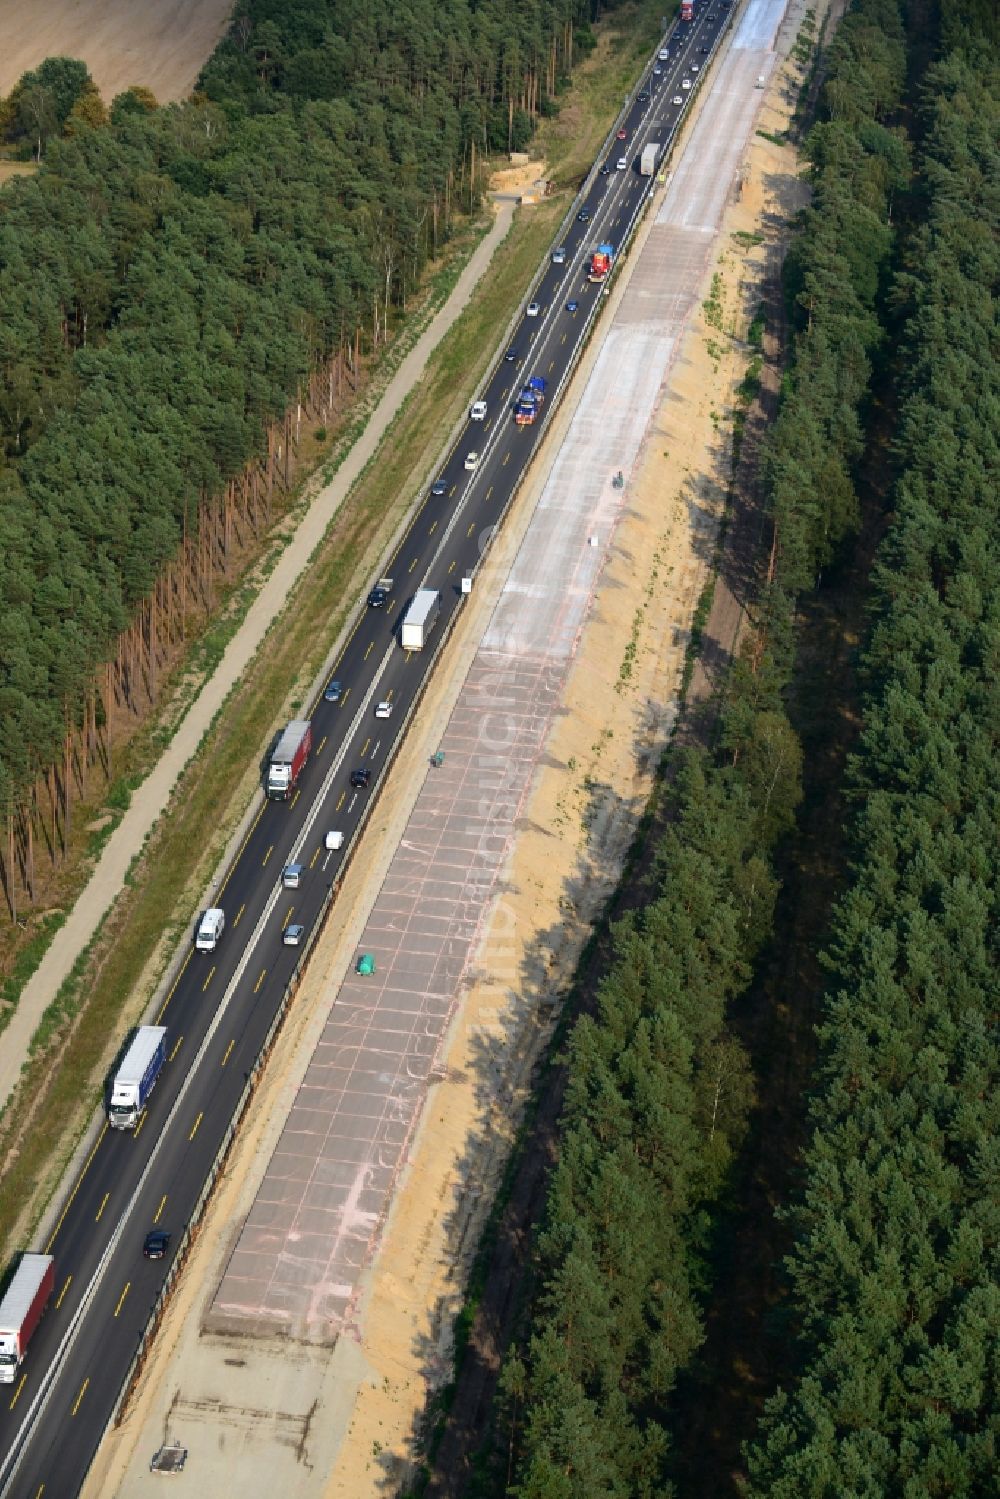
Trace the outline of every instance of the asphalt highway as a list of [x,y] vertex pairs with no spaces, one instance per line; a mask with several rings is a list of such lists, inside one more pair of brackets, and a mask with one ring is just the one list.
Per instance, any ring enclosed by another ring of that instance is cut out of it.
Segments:
[[[306,943],[346,854],[323,846],[326,830],[341,830],[347,842],[379,787],[396,734],[421,687],[433,649],[405,653],[398,644],[401,618],[417,586],[434,587],[443,595],[438,632],[462,603],[461,578],[472,574],[539,441],[562,382],[598,308],[603,287],[587,280],[591,254],[600,241],[620,245],[656,179],[639,176],[641,146],[656,140],[667,150],[693,91],[682,88],[707,62],[730,11],[717,0],[663,40],[670,58],[647,69],[620,124],[626,132],[590,177],[564,239],[565,263],[549,263],[534,292],[538,315],[523,315],[482,390],[486,419],[468,422],[440,474],[444,494],[427,494],[398,550],[381,571],[395,580],[388,605],[364,610],[332,674],[342,685],[339,702],[320,701],[312,708],[313,753],[289,802],[265,802],[212,902],[226,910],[227,927],[214,953],[190,952],[156,1022],[167,1027],[167,1064],[136,1129],[120,1132],[105,1126],[71,1191],[45,1250],[56,1257],[56,1294],[13,1384],[0,1389],[0,1494],[65,1499],[79,1492],[111,1415],[184,1231],[196,1212],[198,1201],[302,951],[282,940],[289,924],[301,925]],[[548,401],[536,425],[517,428],[512,415],[519,391],[532,375],[546,379]],[[166,1258],[151,1262],[143,1257],[144,1236],[154,1225],[172,1235]],[[299,888],[284,889],[281,869],[293,860],[304,865]],[[368,789],[350,787],[350,773],[362,767],[372,772]],[[375,704],[391,702],[391,718],[375,719]],[[466,456],[477,453],[476,468],[466,468]]]

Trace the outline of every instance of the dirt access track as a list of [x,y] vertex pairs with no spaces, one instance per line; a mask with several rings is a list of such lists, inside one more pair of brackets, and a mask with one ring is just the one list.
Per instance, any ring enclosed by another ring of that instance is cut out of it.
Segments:
[[23,74],[51,56],[68,56],[85,62],[105,102],[134,85],[146,86],[162,104],[188,96],[203,64],[222,36],[235,0],[47,0],[44,5],[23,4],[23,0],[0,0],[0,34],[3,44],[0,60],[0,94],[7,95]]

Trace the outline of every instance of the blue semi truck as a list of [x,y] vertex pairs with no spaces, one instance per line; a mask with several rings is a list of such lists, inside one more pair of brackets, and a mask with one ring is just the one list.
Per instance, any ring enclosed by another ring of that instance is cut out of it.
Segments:
[[109,1124],[115,1129],[128,1129],[134,1127],[157,1081],[166,1059],[166,1028],[158,1026],[142,1026],[138,1030],[113,1077],[107,1111]]

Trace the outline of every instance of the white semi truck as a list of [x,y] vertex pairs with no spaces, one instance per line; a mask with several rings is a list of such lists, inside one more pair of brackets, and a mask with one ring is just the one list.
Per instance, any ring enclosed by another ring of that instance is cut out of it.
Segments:
[[164,1026],[142,1026],[138,1030],[112,1080],[107,1112],[109,1124],[116,1129],[129,1129],[134,1127],[157,1081],[166,1059],[165,1040],[167,1032]]
[[439,614],[441,605],[441,593],[436,590],[424,588],[417,591],[403,619],[401,630],[401,645],[404,650],[421,650],[425,645],[429,634]]

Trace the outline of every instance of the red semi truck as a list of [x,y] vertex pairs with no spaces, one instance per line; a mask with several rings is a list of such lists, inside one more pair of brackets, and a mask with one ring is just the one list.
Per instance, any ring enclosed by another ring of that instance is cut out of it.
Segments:
[[680,15],[681,21],[689,22],[693,20],[694,4],[694,0],[681,0]]
[[589,282],[596,283],[605,280],[609,273],[614,261],[614,246],[609,243],[601,243],[593,253],[588,278]]
[[55,1263],[52,1256],[28,1253],[23,1256],[0,1305],[0,1384],[12,1384],[25,1355],[28,1346],[52,1295],[54,1287]]
[[291,721],[283,732],[272,755],[268,766],[266,790],[270,799],[288,799],[296,785],[311,750],[311,721]]

